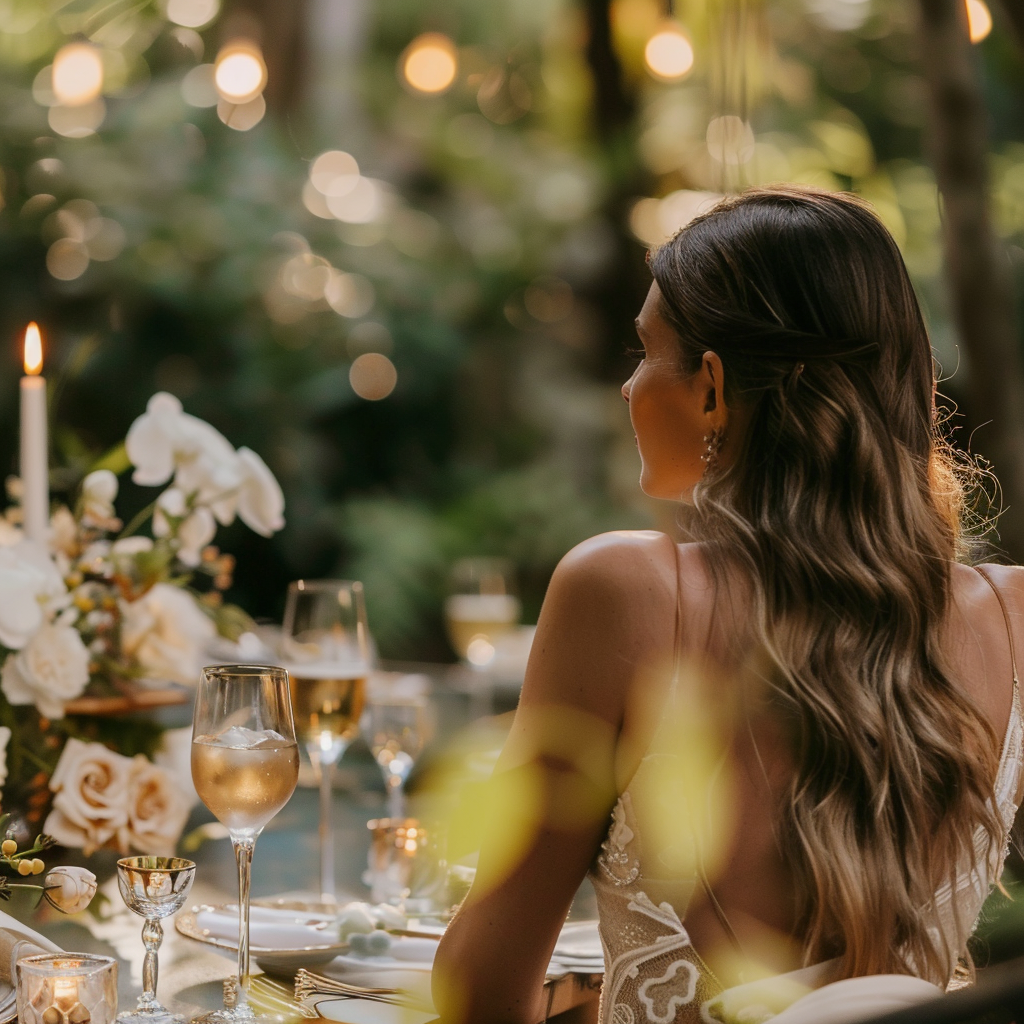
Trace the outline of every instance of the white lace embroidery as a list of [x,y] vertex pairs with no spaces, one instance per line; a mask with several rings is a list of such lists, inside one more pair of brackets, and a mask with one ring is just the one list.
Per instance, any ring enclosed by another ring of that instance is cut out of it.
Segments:
[[627,823],[625,810],[622,797],[616,802],[612,815],[612,823],[607,837],[602,844],[597,863],[606,876],[617,886],[629,885],[639,877],[640,870],[638,860],[632,856],[628,848],[634,837],[634,833]]

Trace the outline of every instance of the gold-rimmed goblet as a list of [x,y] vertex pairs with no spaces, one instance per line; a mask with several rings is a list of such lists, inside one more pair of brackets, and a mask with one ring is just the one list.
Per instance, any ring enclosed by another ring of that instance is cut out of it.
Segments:
[[188,1019],[171,1013],[157,1000],[158,952],[164,934],[160,921],[181,909],[191,888],[196,868],[194,861],[176,857],[136,856],[120,859],[117,863],[118,884],[123,901],[132,912],[146,919],[141,936],[146,950],[143,967],[143,991],[134,1010],[127,1010],[118,1015],[117,1020],[123,1024],[180,1024]]

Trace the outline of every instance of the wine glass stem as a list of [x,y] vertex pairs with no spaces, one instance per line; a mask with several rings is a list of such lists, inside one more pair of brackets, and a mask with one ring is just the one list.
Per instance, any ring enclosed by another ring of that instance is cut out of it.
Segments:
[[404,787],[401,779],[392,776],[387,779],[388,797],[388,813],[390,818],[395,819],[404,818]]
[[319,769],[319,798],[320,810],[319,829],[320,851],[320,879],[321,897],[324,902],[334,902],[336,898],[334,863],[334,841],[332,821],[333,778],[334,760],[320,762]]
[[237,977],[238,987],[237,997],[239,1005],[247,1002],[249,967],[249,932],[251,865],[256,836],[231,836],[238,869],[239,889],[239,931]]
[[143,965],[143,992],[138,1002],[138,1009],[148,1009],[159,1005],[156,998],[156,993],[158,973],[158,952],[163,936],[163,929],[158,919],[147,919],[143,928],[142,937],[146,952]]

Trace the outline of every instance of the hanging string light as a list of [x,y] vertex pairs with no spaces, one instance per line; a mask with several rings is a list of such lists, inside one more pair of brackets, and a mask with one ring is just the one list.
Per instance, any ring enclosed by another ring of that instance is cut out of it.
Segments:
[[415,91],[435,95],[446,91],[454,82],[458,67],[456,47],[450,38],[440,33],[424,33],[411,42],[400,59],[401,74],[405,83]]
[[72,42],[63,46],[55,55],[52,67],[52,91],[58,101],[68,106],[79,106],[87,104],[99,97],[102,91],[104,78],[102,61],[98,48],[88,42]]
[[644,52],[645,63],[649,72],[656,78],[666,81],[676,81],[686,76],[693,67],[695,57],[693,47],[679,24],[668,19],[647,42]]

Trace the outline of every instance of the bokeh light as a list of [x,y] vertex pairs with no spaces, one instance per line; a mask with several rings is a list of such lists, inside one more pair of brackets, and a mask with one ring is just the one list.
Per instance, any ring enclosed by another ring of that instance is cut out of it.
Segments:
[[262,92],[267,80],[267,70],[259,47],[252,40],[237,40],[222,48],[217,57],[214,76],[214,82],[218,93],[222,99],[236,105],[242,105],[256,98]]
[[87,105],[101,95],[103,85],[103,63],[98,49],[89,43],[75,42],[64,45],[55,55],[52,67],[52,91],[59,102],[69,106]]
[[635,237],[645,245],[654,246],[662,244],[667,241],[697,216],[710,210],[723,196],[717,193],[695,190],[677,190],[660,199],[646,198],[638,200],[632,208],[629,219],[630,227]]
[[373,307],[376,298],[373,286],[369,280],[361,275],[348,273],[332,268],[323,290],[323,297],[334,311],[345,318],[357,319],[366,315]]
[[313,161],[309,173],[310,183],[324,196],[340,196],[351,192],[359,182],[360,174],[358,164],[354,157],[343,151],[334,150],[323,153]]
[[180,88],[183,99],[191,106],[198,108],[206,108],[214,106],[218,103],[218,94],[214,79],[215,69],[214,64],[200,64],[190,70],[182,80]]
[[968,23],[971,42],[977,43],[985,39],[991,32],[993,25],[992,17],[989,9],[984,0],[966,0]]
[[664,26],[648,40],[644,52],[645,62],[650,73],[660,79],[668,81],[678,80],[690,72],[694,64],[695,55],[692,44],[679,27],[671,23]]
[[240,131],[249,130],[261,121],[266,112],[266,103],[262,95],[257,94],[253,99],[241,104],[222,99],[217,103],[217,113],[220,120],[230,128]]
[[51,275],[58,280],[69,281],[79,278],[87,269],[90,261],[88,251],[84,244],[71,238],[62,238],[54,242],[47,251],[46,260],[47,269]]
[[414,90],[429,94],[439,94],[448,89],[455,80],[458,67],[456,49],[451,39],[441,33],[424,33],[411,42],[402,56],[401,67],[404,80]]
[[204,27],[216,18],[220,10],[220,0],[168,0],[166,7],[166,15],[168,19],[178,25],[188,28],[196,29]]
[[381,353],[369,352],[357,357],[350,366],[349,379],[354,392],[360,397],[369,401],[378,401],[390,396],[397,383],[397,371],[389,358]]
[[83,138],[94,134],[104,120],[106,113],[106,106],[101,96],[97,97],[88,104],[74,106],[56,105],[49,108],[47,118],[50,128],[56,133],[68,138]]
[[342,195],[330,195],[326,197],[327,205],[334,217],[343,222],[353,224],[364,224],[373,222],[380,218],[384,211],[384,195],[382,187],[375,180],[360,176],[351,189]]

